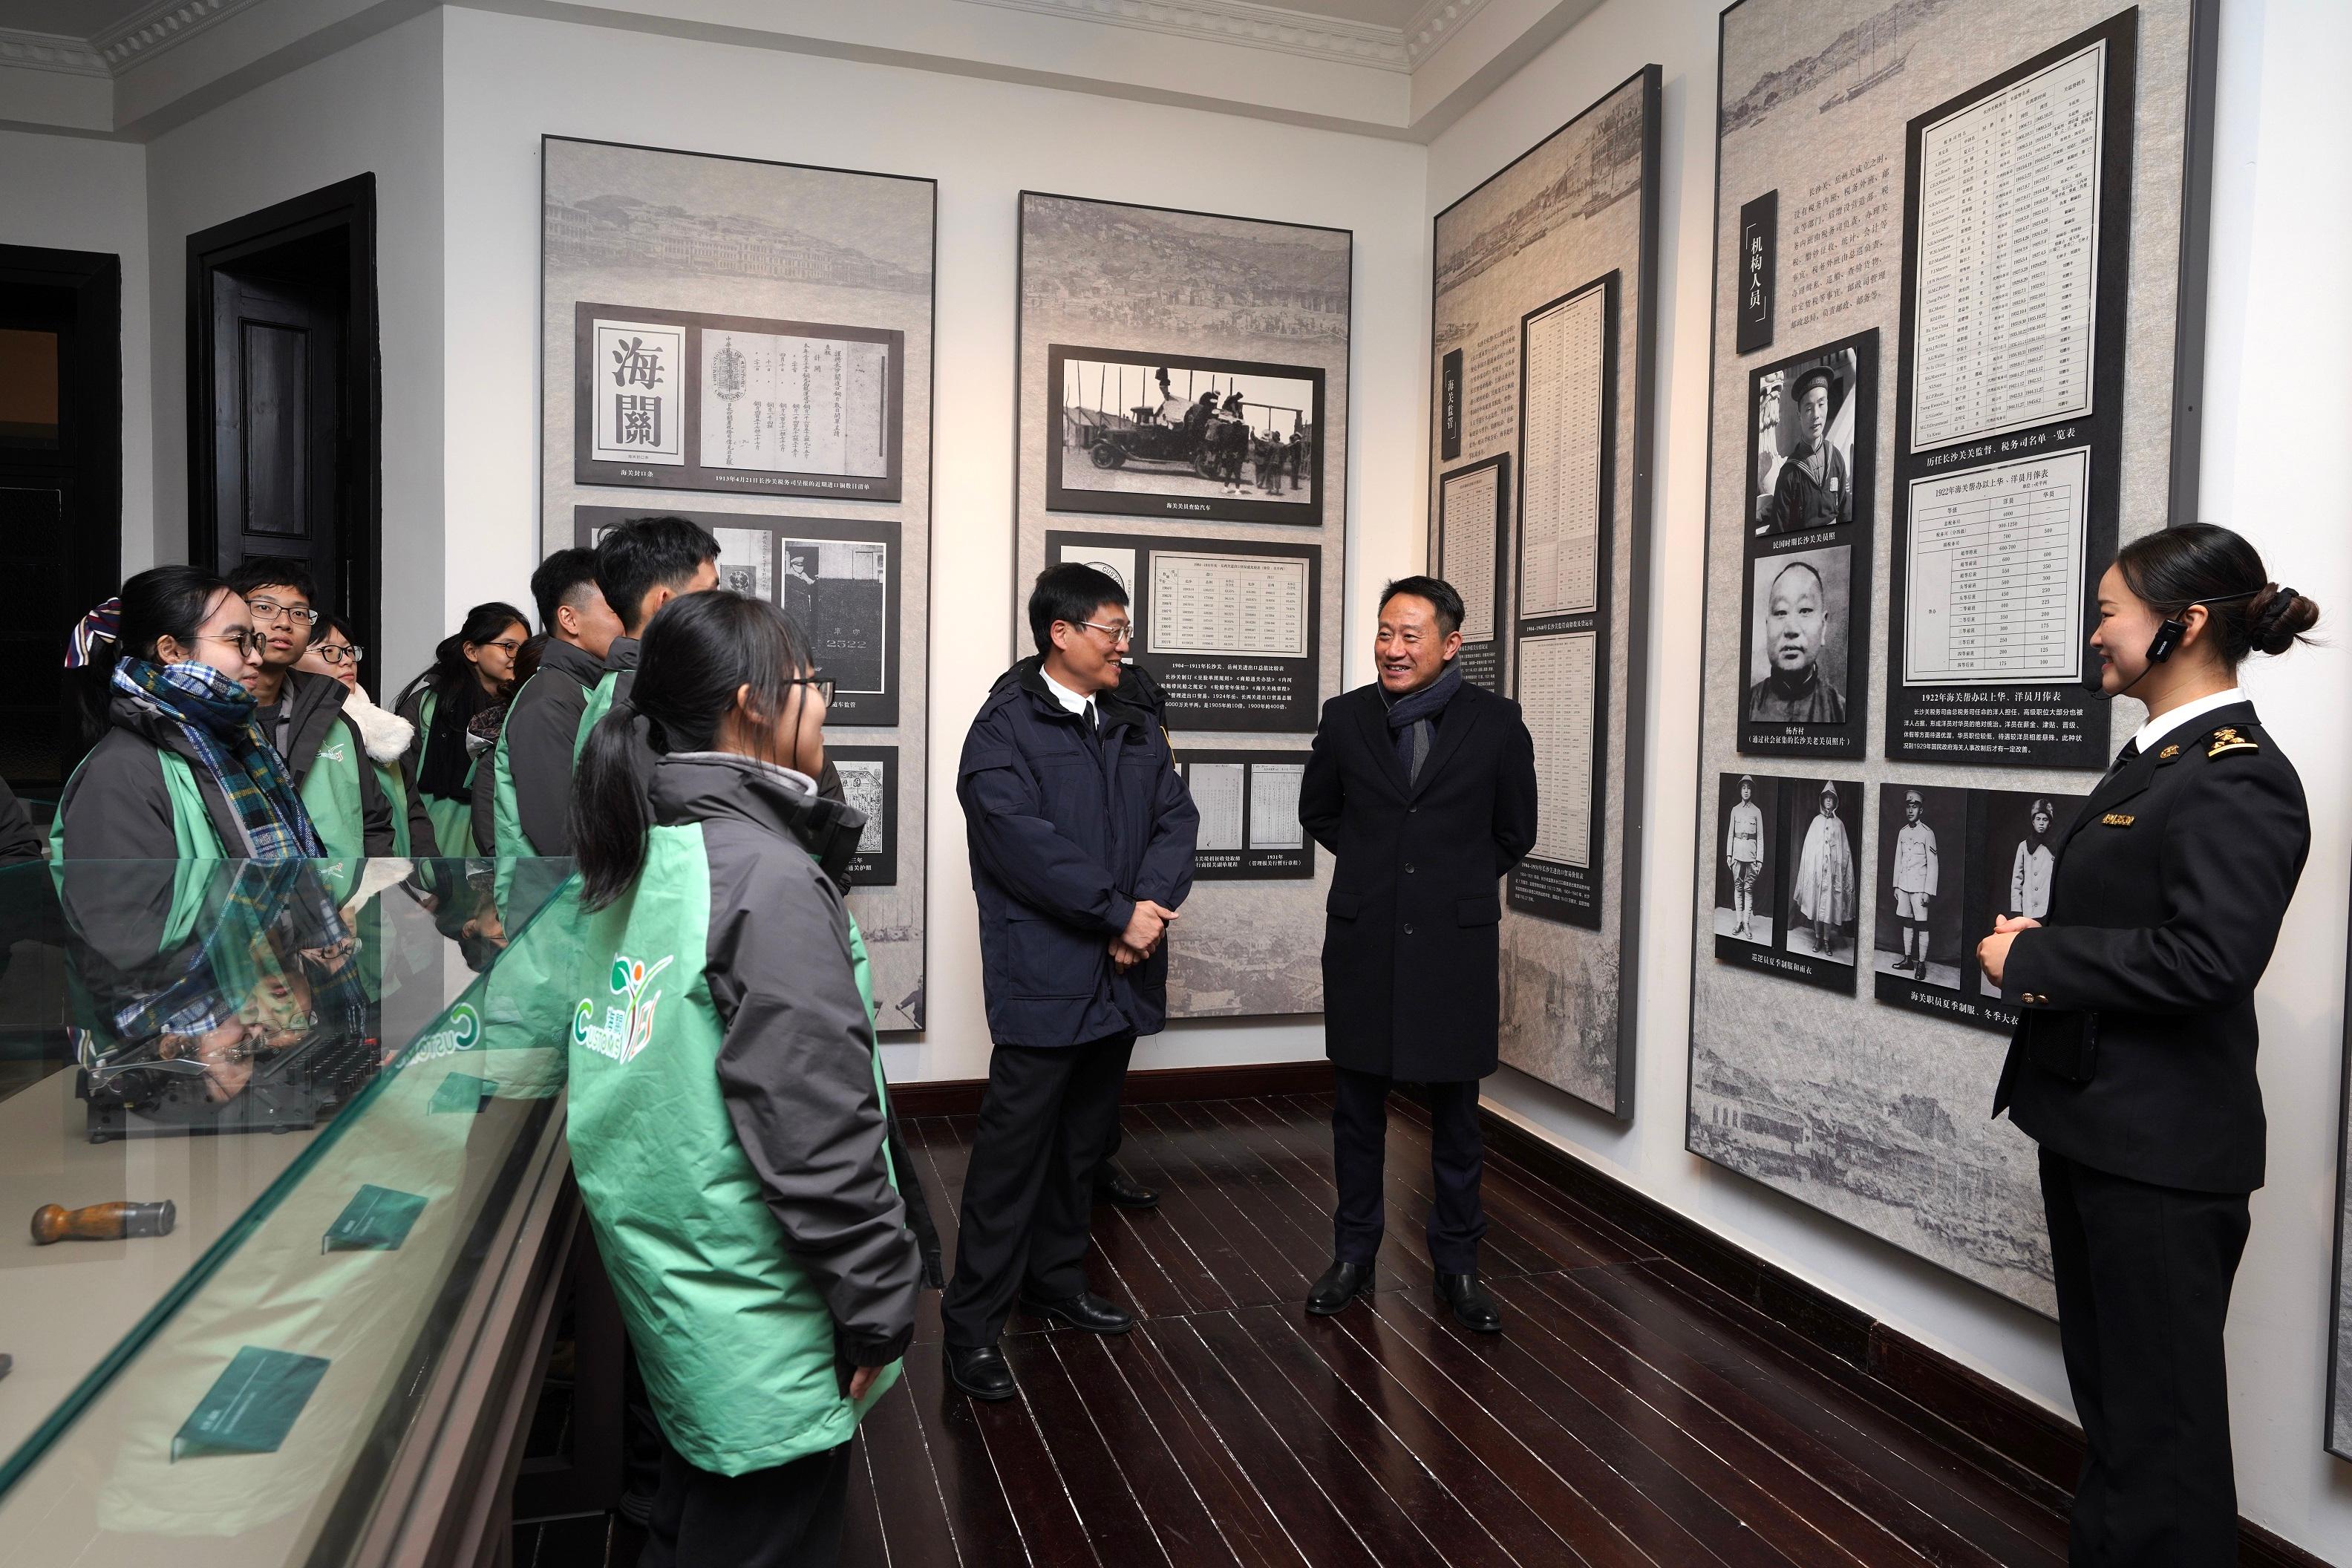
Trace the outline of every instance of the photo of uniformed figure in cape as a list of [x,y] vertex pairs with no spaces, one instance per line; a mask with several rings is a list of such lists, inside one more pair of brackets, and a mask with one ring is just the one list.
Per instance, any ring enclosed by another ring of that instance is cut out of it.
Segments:
[[[1976,791],[1973,796],[1980,825],[1974,833],[1974,852],[1969,870],[1971,889],[1983,896],[1971,899],[1965,944],[1972,960],[1976,942],[1991,932],[1997,916],[2047,919],[2057,849],[2081,805],[2081,797],[2046,792]],[[1981,995],[1998,999],[2001,988],[1989,982],[1972,962],[1964,966]]]
[[1851,638],[1849,607],[1853,549],[1840,544],[1760,555],[1750,563],[1748,681],[1740,717],[1748,724],[1843,725],[1847,721],[1846,693]]
[[1851,968],[1856,963],[1861,866],[1860,853],[1864,786],[1858,782],[1803,777],[1780,781],[1787,874],[1782,882],[1780,914],[1786,923],[1780,948],[1790,953]]
[[1055,345],[1049,348],[1049,383],[1056,396],[1046,465],[1048,510],[1318,524],[1321,470],[1316,438],[1322,414],[1323,374],[1313,368],[1169,354],[1144,354]]
[[1887,784],[1880,785],[1880,813],[1875,861],[1874,969],[1879,975],[1958,993],[1965,973],[1972,973],[1972,955],[1963,940],[1962,897],[1967,846],[1968,792],[1958,788]]
[[1875,332],[1872,332],[1757,370],[1750,376],[1752,415],[1748,520],[1754,536],[1785,535],[1870,521],[1875,402]]
[[1779,889],[1784,830],[1780,816],[1780,780],[1770,776],[1727,773],[1720,776],[1717,832],[1715,931],[1717,937],[1769,948],[1781,925]]

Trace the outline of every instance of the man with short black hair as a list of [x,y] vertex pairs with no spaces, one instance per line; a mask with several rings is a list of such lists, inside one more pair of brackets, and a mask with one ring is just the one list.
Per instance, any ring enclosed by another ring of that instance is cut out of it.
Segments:
[[577,738],[589,696],[604,676],[604,659],[622,629],[596,581],[596,552],[577,546],[552,553],[533,572],[530,585],[548,640],[536,671],[518,689],[503,721],[488,769],[493,840],[488,851],[500,858],[569,855],[568,815]]
[[997,1342],[1017,1297],[1027,1310],[1086,1331],[1118,1335],[1134,1326],[1129,1312],[1086,1289],[1090,1193],[1116,1127],[1120,1088],[1136,1037],[1164,1026],[1167,959],[1164,934],[1190,889],[1198,816],[1157,722],[1123,695],[1121,652],[1132,639],[1126,591],[1096,568],[1067,562],[1041,572],[1027,609],[1038,655],[1019,661],[996,682],[968,732],[957,775],[979,912],[986,1012],[994,1050],[964,1187],[955,1275],[942,1299],[944,1360],[950,1380],[977,1399],[1009,1399],[1016,1387]]
[[641,637],[646,622],[672,598],[717,588],[719,545],[710,531],[682,517],[664,516],[628,520],[606,531],[594,549],[596,584],[620,625],[620,634],[612,640],[604,658],[604,671],[582,714],[574,743],[575,758],[590,729],[632,686]]
[[[244,560],[226,575],[231,588],[246,600],[263,646],[243,682],[257,703],[254,719],[263,736],[282,756],[330,856],[383,857],[395,853],[396,838],[393,805],[369,763],[356,729],[342,717],[346,689],[333,677],[299,671],[294,668],[308,649],[318,616],[316,589],[306,564],[288,557],[258,556]],[[421,808],[412,812],[412,834],[424,818]]]
[[1327,1051],[1334,1065],[1335,1257],[1307,1300],[1309,1313],[1329,1316],[1370,1289],[1384,1223],[1382,1196],[1387,1094],[1397,1081],[1428,1088],[1434,1198],[1427,1232],[1438,1299],[1469,1329],[1499,1332],[1500,1314],[1477,1281],[1477,1247],[1486,1228],[1479,1192],[1484,1160],[1477,1118],[1478,1081],[1497,1068],[1499,881],[1536,842],[1538,793],[1532,741],[1517,705],[1463,680],[1456,661],[1464,607],[1457,591],[1433,576],[1391,582],[1381,595],[1374,651],[1378,680],[1327,702],[1300,787],[1299,820],[1335,859],[1322,958]]

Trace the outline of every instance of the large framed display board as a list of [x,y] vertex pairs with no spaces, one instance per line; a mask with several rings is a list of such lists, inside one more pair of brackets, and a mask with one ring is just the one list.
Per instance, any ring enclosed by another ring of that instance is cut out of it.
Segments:
[[2143,710],[2086,689],[2095,584],[2121,541],[2193,515],[2216,5],[2213,0],[1738,0],[1720,16],[1715,298],[1688,1148],[2042,1312],[2055,1310],[2032,1143],[1990,1112],[2014,1017],[1976,972],[1974,946],[2000,915],[2043,912],[2053,844]]
[[924,180],[551,137],[543,139],[541,546],[548,551],[593,541],[616,521],[653,515],[685,515],[719,537],[721,586],[782,605],[809,633],[837,692],[827,720],[845,787],[873,821],[853,868],[849,904],[868,945],[878,1026],[887,1035],[924,1026],[929,555],[936,184]]
[[1438,215],[1433,223],[1433,413],[1429,561],[1465,597],[1464,676],[1517,700],[1536,743],[1540,813],[1537,845],[1507,879],[1501,934],[1501,1059],[1622,1118],[1632,1114],[1646,636],[1658,205],[1660,69],[1643,69]]
[[[1195,788],[1218,790],[1217,838],[1171,942],[1169,1006],[1173,1017],[1300,1015],[1322,1010],[1318,952],[1330,865],[1295,832],[1295,789],[1277,752],[1305,752],[1324,702],[1341,689],[1352,235],[1342,230],[1025,192],[1021,199],[1013,658],[1034,652],[1024,607],[1036,574],[1047,564],[1077,560],[1106,570],[1128,588],[1138,637],[1131,653],[1168,690],[1167,725],[1181,766],[1199,760]],[[1273,819],[1282,799],[1291,800],[1291,832]]]

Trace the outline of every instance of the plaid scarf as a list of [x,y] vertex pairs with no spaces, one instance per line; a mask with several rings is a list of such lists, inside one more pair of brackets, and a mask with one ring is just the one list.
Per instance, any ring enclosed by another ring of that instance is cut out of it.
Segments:
[[141,712],[173,722],[187,741],[194,760],[208,773],[231,806],[247,858],[268,861],[297,857],[322,858],[325,852],[282,758],[263,738],[254,720],[255,700],[243,687],[215,668],[192,661],[171,665],[128,658],[115,666],[111,684],[116,692]]
[[[146,1045],[163,1036],[203,1036],[236,1019],[271,975],[299,964],[305,952],[335,951],[353,935],[315,868],[303,860],[289,858],[268,864],[255,860],[234,864],[221,903],[199,925],[201,933],[175,952],[158,954],[155,965],[142,971],[128,999],[113,1009],[108,1020],[116,1039],[129,1045]],[[312,1009],[322,1018],[352,1011],[358,967],[346,961],[312,980]]]

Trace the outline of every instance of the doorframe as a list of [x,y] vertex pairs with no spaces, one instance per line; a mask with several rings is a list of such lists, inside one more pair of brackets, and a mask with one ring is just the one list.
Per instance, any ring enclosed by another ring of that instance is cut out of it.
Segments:
[[[354,514],[344,520],[345,553],[351,563],[350,611],[363,647],[382,647],[382,376],[376,275],[376,209],[374,175],[367,172],[189,236],[187,243],[188,558],[205,566],[216,561],[220,530],[213,433],[216,417],[212,298],[214,274],[255,253],[340,228],[346,231],[348,322],[341,387],[347,489]],[[320,585],[330,603],[338,597],[333,584]]]
[[[71,605],[85,609],[113,595],[121,578],[123,528],[121,263],[118,254],[0,244],[0,286],[69,289],[74,295],[74,348],[60,368],[65,384],[59,420],[70,432],[76,476],[75,505],[89,525],[64,553]],[[69,770],[80,747],[71,723],[61,729],[61,763]]]

